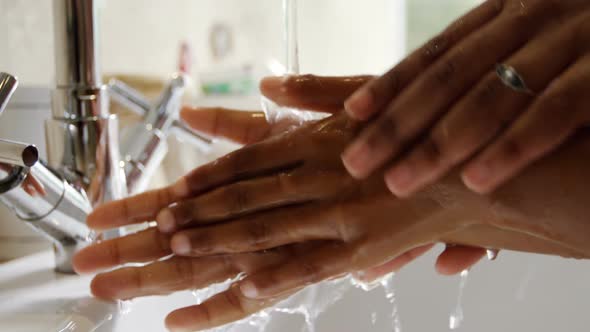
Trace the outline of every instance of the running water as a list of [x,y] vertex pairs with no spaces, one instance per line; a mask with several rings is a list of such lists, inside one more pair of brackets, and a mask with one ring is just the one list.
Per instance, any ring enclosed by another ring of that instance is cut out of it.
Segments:
[[[284,60],[286,64],[285,68],[285,72],[280,74],[291,75],[296,75],[300,74],[299,50],[298,21],[298,0],[283,0],[283,19],[284,29],[283,36],[285,49]],[[306,122],[324,118],[327,114],[319,112],[314,112],[284,107],[278,105],[263,96],[261,99],[261,105],[266,117],[267,121],[272,124],[288,123],[290,127],[296,127]]]
[[465,286],[468,278],[469,273],[467,269],[460,273],[460,280],[458,297],[456,306],[454,310],[451,314],[449,318],[449,328],[452,330],[458,329],[462,324],[464,319],[464,315],[462,305],[462,299],[464,291]]
[[392,306],[391,318],[392,320],[392,328],[394,332],[401,332],[401,325],[400,321],[395,293],[394,284],[394,274],[392,273],[381,280],[381,284],[384,289],[386,298],[388,299]]
[[283,0],[284,33],[286,68],[286,74],[300,74],[299,53],[298,23],[298,0]]

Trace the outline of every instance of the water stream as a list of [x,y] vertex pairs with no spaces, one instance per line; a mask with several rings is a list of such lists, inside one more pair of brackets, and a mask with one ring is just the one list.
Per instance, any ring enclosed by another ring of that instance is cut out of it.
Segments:
[[462,305],[462,301],[464,290],[469,274],[468,270],[461,271],[460,278],[458,296],[456,305],[449,318],[449,328],[452,330],[458,329],[461,325],[463,323],[464,317],[463,309]]

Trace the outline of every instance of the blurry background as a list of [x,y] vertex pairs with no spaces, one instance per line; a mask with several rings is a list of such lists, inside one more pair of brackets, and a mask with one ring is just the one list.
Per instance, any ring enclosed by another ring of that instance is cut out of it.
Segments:
[[[261,76],[272,74],[283,59],[281,2],[277,0],[104,0],[101,21],[102,63],[104,73],[135,75],[151,81],[165,80],[178,66],[180,44],[185,43],[192,51],[190,71],[195,81],[192,103],[203,105],[219,105],[252,108],[258,107],[256,80]],[[301,68],[303,72],[336,75],[365,73],[380,74],[402,58],[406,52],[417,47],[480,0],[302,0],[299,15]],[[466,284],[461,306],[465,319],[459,330],[472,332],[523,331],[588,331],[590,322],[587,310],[590,306],[590,270],[587,263],[548,257],[502,252],[497,261],[481,263],[472,270]],[[0,120],[0,137],[37,143],[43,150],[44,142],[42,122],[47,115],[49,102],[45,88],[53,84],[53,44],[51,0],[0,0],[0,70],[18,75],[23,86],[42,88],[20,98],[21,104],[12,107]],[[460,279],[436,276],[432,267],[435,251],[398,274],[395,279],[397,315],[402,332],[449,331],[449,315],[456,312]],[[391,306],[380,288],[369,293],[350,289],[346,296],[318,319],[317,332],[394,331]],[[0,205],[0,261],[46,248],[49,244],[32,233]],[[301,331],[302,318],[285,317],[269,331]],[[155,331],[159,330],[166,309],[159,307],[155,298],[154,313],[136,319],[153,321]],[[190,159],[171,159],[167,164],[181,164],[183,170],[195,166]],[[132,312],[127,320],[130,331],[134,329]],[[325,297],[334,296],[329,292],[323,292]]]

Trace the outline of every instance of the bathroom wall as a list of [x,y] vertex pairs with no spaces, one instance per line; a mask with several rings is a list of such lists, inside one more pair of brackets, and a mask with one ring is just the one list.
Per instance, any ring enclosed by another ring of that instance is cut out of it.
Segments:
[[[110,72],[158,75],[165,76],[176,68],[178,47],[181,40],[185,39],[192,42],[198,69],[206,71],[219,67],[264,61],[271,57],[282,57],[282,21],[281,0],[171,0],[167,1],[149,0],[102,0],[101,33],[103,71]],[[379,73],[404,53],[404,38],[403,1],[395,0],[344,1],[334,0],[300,0],[301,62],[304,71],[337,74],[368,72]],[[0,40],[3,44],[0,54],[0,69],[18,74],[23,84],[48,85],[52,83],[53,71],[53,57],[52,4],[51,0],[0,0]],[[235,50],[221,63],[212,56],[209,45],[209,29],[218,22],[231,28]],[[395,20],[388,19],[395,16]]]

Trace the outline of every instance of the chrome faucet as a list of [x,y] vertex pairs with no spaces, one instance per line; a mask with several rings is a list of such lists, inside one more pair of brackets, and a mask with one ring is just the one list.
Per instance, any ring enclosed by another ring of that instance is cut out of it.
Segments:
[[[85,218],[92,208],[89,201],[83,191],[78,191],[67,182],[61,176],[44,165],[39,159],[39,155],[36,147],[32,145],[4,140],[0,140],[0,201],[12,209],[19,218],[40,232],[53,242],[56,256],[56,270],[63,272],[72,272],[70,259],[74,252],[93,240],[93,234],[84,223]],[[16,77],[0,72],[0,115],[4,109],[17,85]]]
[[[85,224],[86,217],[94,206],[144,190],[152,174],[167,152],[166,138],[173,131],[187,137],[200,146],[206,146],[211,142],[183,126],[178,120],[181,98],[186,86],[186,77],[175,75],[158,101],[153,105],[139,93],[119,82],[113,80],[107,85],[102,83],[99,58],[97,5],[99,0],[53,0],[55,39],[56,83],[52,93],[52,118],[45,123],[48,163],[39,160],[37,150],[33,145],[0,140],[0,201],[13,209],[18,217],[53,241],[56,255],[56,271],[72,273],[71,258],[74,252],[94,240],[95,236]],[[109,93],[119,102],[143,116],[143,120],[133,128],[119,149],[118,117],[108,111]],[[16,79],[8,74],[0,74],[0,112],[7,103],[17,84]],[[103,239],[121,235],[117,230],[102,233]]]

